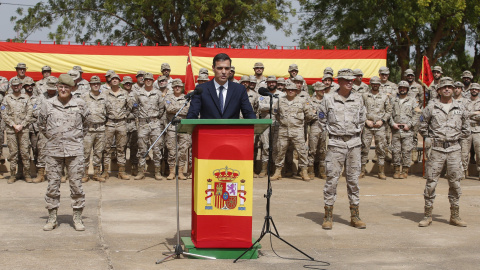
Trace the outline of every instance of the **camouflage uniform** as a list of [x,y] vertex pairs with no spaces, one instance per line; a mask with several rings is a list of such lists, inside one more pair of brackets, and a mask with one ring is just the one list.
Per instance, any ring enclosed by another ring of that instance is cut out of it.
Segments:
[[[469,121],[471,129],[471,134],[465,139],[461,140],[462,162],[463,167],[465,172],[469,171],[468,170],[469,160],[469,154],[473,143],[474,150],[476,157],[476,162],[477,172],[480,172],[480,114],[475,112],[480,112],[480,99],[478,94],[475,99],[465,103],[464,104],[469,114]],[[471,87],[475,89],[480,89],[480,85],[474,82]]]
[[[279,102],[279,98],[285,97],[285,93],[277,91],[273,94],[278,94],[278,97],[273,97],[272,112],[272,123],[271,130],[273,130],[272,138],[273,138],[272,160],[276,160],[277,155],[278,151],[278,145],[277,143],[279,138],[278,137],[279,123],[277,122],[277,118]],[[270,96],[258,96],[258,111],[259,119],[270,119]],[[260,141],[262,145],[262,164],[266,164],[268,161],[269,143],[270,129],[266,129],[260,136]]]
[[[178,144],[178,148],[179,152],[178,157],[178,162],[179,170],[183,170],[183,169],[188,161],[188,150],[191,145],[191,136],[188,134],[183,134],[177,133]],[[174,116],[178,111],[185,103],[185,98],[183,94],[178,97],[172,94],[165,97],[166,120],[168,123],[172,120]],[[168,150],[168,164],[170,168],[175,166],[176,143],[175,142],[175,125],[170,125],[167,130],[165,139]],[[186,119],[187,112],[190,106],[189,103],[182,110],[177,117],[177,119]],[[176,86],[175,81],[173,86]]]
[[[138,156],[137,158],[138,150],[138,141],[137,120],[133,110],[128,113],[127,118],[127,147],[130,151],[129,160],[132,167],[131,168],[132,175],[136,176],[138,173]],[[124,76],[123,78],[122,85],[128,82],[132,84],[132,89],[129,91],[125,88],[129,93],[130,96],[133,100],[133,92],[134,94],[133,85],[133,81],[130,76]]]
[[[325,160],[327,149],[327,138],[328,134],[320,125],[319,121],[313,121],[309,123],[310,125],[310,131],[308,136],[309,162],[308,166],[313,167],[318,162],[320,166],[320,175],[322,179],[322,175],[325,174]],[[316,115],[318,115],[320,111],[320,106],[324,96],[321,100],[317,97],[313,97],[309,100],[314,110]],[[325,84],[317,82],[319,83],[314,84],[314,90],[320,90],[325,89]]]
[[[85,128],[87,132],[85,136],[83,145],[84,149],[84,162],[85,170],[88,170],[90,163],[90,156],[93,147],[93,166],[99,168],[102,164],[102,155],[105,150],[105,125],[107,117],[106,106],[106,99],[104,94],[94,95],[91,91],[82,95],[82,99],[85,101],[86,107],[90,113],[87,119],[88,124]],[[99,78],[97,77],[99,82]]]

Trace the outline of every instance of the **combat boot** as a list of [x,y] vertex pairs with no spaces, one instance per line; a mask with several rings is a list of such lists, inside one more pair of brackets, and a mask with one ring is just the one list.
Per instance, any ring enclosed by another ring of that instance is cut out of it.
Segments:
[[262,165],[262,169],[258,176],[260,178],[266,177],[267,176],[268,162],[263,162]]
[[384,165],[379,165],[378,168],[379,169],[378,174],[378,178],[382,180],[386,180],[386,177],[384,171],[385,168]]
[[178,179],[181,180],[187,180],[187,179],[184,175],[182,171],[183,170],[179,170],[178,175]]
[[45,178],[45,168],[40,167],[37,172],[37,176],[33,181],[33,183],[37,183],[44,182]]
[[327,178],[326,173],[326,168],[324,166],[320,166],[319,169],[320,180],[321,179],[325,179]]
[[302,167],[304,168],[301,168],[300,175],[301,176],[303,181],[307,181],[307,182],[311,180],[308,174],[307,168],[306,167]]
[[109,174],[110,164],[104,164],[104,170],[102,175],[101,176],[104,180],[105,181],[109,178]]
[[11,168],[10,171],[10,175],[11,175],[7,183],[9,184],[13,184],[16,180],[16,170],[15,168]]
[[364,229],[366,228],[366,224],[360,219],[359,214],[359,205],[350,205],[351,219],[351,223],[350,221],[351,226],[352,226],[359,229]]
[[169,171],[170,173],[167,177],[166,179],[169,180],[173,180],[175,177],[175,167],[169,167]]
[[461,220],[461,219],[459,216],[459,206],[451,206],[450,210],[451,210],[450,224],[456,226],[463,227],[467,227],[467,223]]
[[366,173],[366,166],[367,165],[363,164],[361,166],[361,172],[359,176],[359,178],[364,178]]
[[280,167],[276,167],[276,168],[275,172],[273,176],[271,176],[270,180],[273,181],[280,180],[281,178],[281,172],[282,168]]
[[432,222],[432,213],[433,207],[426,207],[425,205],[425,209],[424,218],[419,222],[418,226],[421,227],[425,227],[429,226]]
[[132,176],[137,176],[138,172],[138,164],[131,164],[131,172]]
[[84,169],[84,174],[81,180],[83,184],[84,183],[89,181],[88,168],[88,167]]
[[94,166],[94,170],[93,179],[94,181],[105,182],[105,179],[102,177],[101,172],[101,167],[99,166]]
[[57,208],[52,208],[54,209],[48,209],[49,215],[47,222],[44,226],[43,229],[45,231],[50,231],[54,229],[58,226],[57,219]]
[[402,179],[402,175],[401,171],[400,166],[394,166],[394,170],[395,170],[393,177],[395,179]]
[[24,176],[25,182],[30,183],[32,183],[32,180],[30,172],[30,167],[28,168],[24,167]]
[[[159,166],[160,167],[155,167],[155,180],[162,180],[163,178],[161,174],[161,167]],[[173,173],[175,172],[173,169]]]
[[118,178],[118,179],[123,180],[130,180],[130,178],[126,173],[125,169],[125,165],[119,165]]
[[314,167],[313,166],[309,166],[308,169],[308,175],[310,179],[314,179],[315,177]]
[[409,168],[409,167],[404,166],[402,169],[402,179],[404,179],[408,178]]
[[85,227],[82,220],[82,216],[83,208],[79,208],[77,209],[73,209],[73,219],[74,227],[76,231],[85,231]]
[[331,230],[333,226],[333,206],[330,206],[324,205],[325,213],[324,219],[322,224],[322,228],[326,230]]
[[141,180],[145,178],[145,165],[141,166],[139,166],[139,170],[138,175],[133,179],[136,180]]

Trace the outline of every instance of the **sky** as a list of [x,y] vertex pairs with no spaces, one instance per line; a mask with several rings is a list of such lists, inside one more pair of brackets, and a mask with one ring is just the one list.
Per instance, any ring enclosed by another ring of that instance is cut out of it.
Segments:
[[[10,16],[17,15],[16,8],[23,7],[25,11],[29,6],[19,6],[22,5],[34,5],[40,0],[0,0],[0,23],[1,27],[0,36],[0,41],[4,41],[17,35],[13,29],[15,23],[10,21]],[[293,41],[299,37],[294,33],[287,38],[282,31],[277,31],[271,26],[267,25],[266,34],[268,43],[273,45],[282,46],[295,46],[298,44]],[[29,40],[38,42],[39,40],[44,41],[48,41],[47,34],[55,29],[46,29],[39,31],[37,31],[28,38],[27,43]],[[299,27],[299,22],[296,17],[290,18],[291,28],[295,30]],[[297,1],[293,0],[292,5],[298,10],[299,5]],[[17,4],[15,5],[11,5],[7,3]]]

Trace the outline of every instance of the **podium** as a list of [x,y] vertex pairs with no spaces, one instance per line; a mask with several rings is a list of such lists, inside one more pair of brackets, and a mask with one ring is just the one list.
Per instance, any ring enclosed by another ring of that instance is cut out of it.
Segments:
[[196,248],[226,248],[230,249],[243,248],[249,248],[252,244],[253,175],[254,143],[254,135],[263,133],[272,123],[271,119],[182,119],[177,132],[192,134],[192,218],[191,239]]

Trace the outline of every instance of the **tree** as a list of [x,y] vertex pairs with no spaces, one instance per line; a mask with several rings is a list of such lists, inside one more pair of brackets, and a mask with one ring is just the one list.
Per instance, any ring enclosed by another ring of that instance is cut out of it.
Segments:
[[183,45],[191,43],[193,45],[213,43],[223,46],[231,44],[237,46],[252,43],[258,44],[264,40],[265,22],[274,26],[277,30],[282,29],[289,35],[290,29],[282,27],[288,20],[287,14],[282,11],[291,9],[290,1],[278,0],[242,1],[238,0],[227,1],[215,0],[89,0],[78,1],[74,0],[49,0],[45,3],[41,1],[25,12],[20,8],[16,10],[20,18],[12,16],[10,21],[15,21],[15,30],[19,32],[19,40],[27,39],[29,35],[39,29],[46,28],[58,24],[54,32],[49,33],[49,39],[61,42],[74,36],[76,43],[88,42],[98,37],[105,43],[128,43],[152,45],[156,43],[164,45],[168,44]]

